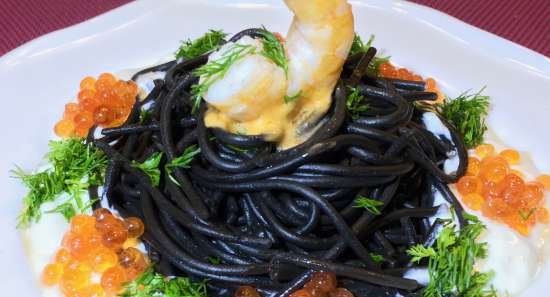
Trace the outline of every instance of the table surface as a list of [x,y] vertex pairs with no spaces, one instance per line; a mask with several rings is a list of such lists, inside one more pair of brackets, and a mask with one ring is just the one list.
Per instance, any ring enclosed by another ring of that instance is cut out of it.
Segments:
[[[473,25],[532,49],[546,56],[550,56],[550,0],[410,0],[417,3],[429,6],[449,14]],[[76,24],[129,2],[129,0],[0,0],[0,56],[24,43],[46,33]]]

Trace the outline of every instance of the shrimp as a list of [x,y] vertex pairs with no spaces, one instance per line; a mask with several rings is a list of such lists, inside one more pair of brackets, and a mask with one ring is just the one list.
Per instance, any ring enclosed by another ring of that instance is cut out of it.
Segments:
[[[287,62],[287,72],[260,53],[263,48],[262,42],[245,36],[235,43],[253,45],[257,50],[233,64],[224,76],[210,86],[203,99],[210,105],[205,117],[207,127],[217,127],[236,133],[251,135],[262,135],[268,140],[277,142],[281,149],[292,147],[306,140],[308,135],[312,133],[323,115],[327,112],[331,104],[332,93],[339,78],[354,39],[354,21],[351,5],[345,0],[284,0],[289,9],[295,14],[284,44]],[[209,61],[218,58],[235,44],[227,44],[216,53],[210,56]]]

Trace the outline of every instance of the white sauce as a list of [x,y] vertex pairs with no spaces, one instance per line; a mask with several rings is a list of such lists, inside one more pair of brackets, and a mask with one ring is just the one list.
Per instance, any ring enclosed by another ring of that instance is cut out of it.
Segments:
[[[439,139],[446,139],[452,141],[451,135],[449,131],[441,121],[437,115],[431,112],[427,112],[423,114],[422,120],[426,126],[426,128],[436,135]],[[454,172],[458,168],[459,162],[458,154],[456,152],[452,152],[448,154],[447,159],[444,164],[444,168],[445,172]]]
[[[478,216],[487,226],[487,231],[481,236],[480,240],[487,242],[489,247],[487,259],[479,263],[479,269],[483,271],[495,271],[495,276],[492,282],[498,292],[502,296],[520,296],[536,279],[544,265],[546,260],[550,254],[550,244],[547,244],[550,233],[550,226],[546,225],[537,225],[528,237],[521,236],[516,232],[502,224],[494,222],[483,217],[479,212],[469,211]],[[524,173],[526,180],[532,180],[540,174],[536,167],[529,157],[529,153],[521,152],[522,162],[518,165],[512,167]],[[485,138],[487,142],[493,144],[496,150],[500,151],[507,148],[503,143],[494,133],[488,132]],[[550,198],[547,193],[546,202],[548,208]]]
[[154,84],[154,80],[159,79],[164,79],[166,72],[158,71],[154,72],[151,72],[141,75],[136,79],[136,83],[140,89],[140,94],[141,92],[143,93],[139,95],[145,95],[152,91],[155,85]]
[[[30,261],[31,269],[35,276],[39,283],[43,268],[48,264],[51,263],[61,243],[63,237],[68,228],[69,224],[61,214],[48,214],[44,212],[55,208],[61,202],[55,203],[49,202],[42,205],[41,210],[43,214],[39,222],[33,224],[22,231],[23,238],[26,249],[26,253]],[[57,286],[53,287],[43,288],[43,297],[63,297]],[[61,199],[57,201],[65,201]]]
[[[495,275],[491,283],[498,292],[499,296],[519,296],[537,277],[544,262],[550,255],[550,226],[537,226],[529,237],[525,237],[504,225],[485,218],[481,213],[467,209],[465,210],[479,217],[482,222],[486,225],[487,229],[480,237],[479,241],[488,243],[488,258],[476,263],[476,268],[482,271],[494,271]],[[435,134],[450,139],[449,131],[444,126],[436,115],[431,113],[424,113],[423,120],[427,128]],[[539,173],[527,153],[522,152],[522,163],[513,167],[523,172],[527,180],[533,180]],[[442,206],[432,221],[437,217],[450,218],[450,212],[447,203],[438,192],[435,197],[434,203]],[[423,285],[426,281],[427,271],[415,269],[408,272],[406,276],[416,279]],[[507,147],[493,134],[488,132],[486,136],[486,142],[493,144],[498,152]],[[444,168],[447,173],[455,171],[458,165],[458,157],[454,154],[444,163]],[[451,190],[459,197],[455,187],[451,185]],[[548,203],[549,197],[547,197],[547,207]]]
[[492,284],[503,297],[507,294],[513,296],[517,296],[529,286],[537,272],[539,266],[536,249],[532,244],[529,238],[525,238],[503,224],[494,223],[489,220],[482,218],[487,227],[486,232],[480,238],[481,241],[488,243],[488,258],[476,264],[481,271],[494,271],[495,275]]

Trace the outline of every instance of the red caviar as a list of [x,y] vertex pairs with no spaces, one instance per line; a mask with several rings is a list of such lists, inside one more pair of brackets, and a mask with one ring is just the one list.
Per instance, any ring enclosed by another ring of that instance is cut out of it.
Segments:
[[115,266],[108,269],[102,274],[101,281],[101,286],[107,291],[111,293],[115,293],[120,292],[123,288],[123,284],[128,281],[125,270],[119,266]]
[[59,263],[51,263],[53,264],[48,264],[44,269],[42,275],[42,280],[43,284],[47,286],[51,286],[57,284],[60,280],[63,274],[63,265]]
[[261,296],[256,289],[250,286],[241,286],[237,288],[234,294],[234,297],[261,297]]
[[462,202],[472,210],[480,210],[484,216],[507,225],[522,235],[527,236],[536,223],[548,223],[548,211],[545,206],[545,191],[549,190],[548,184],[550,176],[542,175],[533,182],[527,182],[520,171],[511,168],[511,166],[519,163],[521,159],[519,151],[511,149],[506,149],[496,154],[494,146],[487,144],[482,144],[475,149],[477,157],[470,157],[467,172],[456,184],[457,189],[461,197]]
[[[296,291],[291,294],[290,297],[354,297],[354,295],[348,290],[344,288],[338,288],[337,285],[338,285],[335,273],[321,271],[314,273],[309,281],[305,284],[303,288]],[[237,288],[233,296],[236,297],[259,297],[260,295],[255,288],[248,286],[242,286]]]
[[[93,215],[76,215],[71,219],[70,226],[62,241],[62,246],[56,253],[53,261],[44,268],[42,275],[43,284],[49,286],[59,285],[61,291],[65,297],[96,297],[115,296],[121,292],[123,284],[136,278],[149,266],[149,259],[135,247],[138,243],[137,238],[143,234],[143,223],[140,218],[130,217],[127,221],[119,218],[106,209],[97,209]],[[88,87],[97,87],[88,81],[82,84]],[[100,279],[100,283],[93,283],[94,279]],[[129,238],[130,232],[133,237]]]
[[437,101],[425,101],[428,103],[441,103],[444,98],[443,94],[438,89],[436,82],[433,78],[429,78],[423,79],[420,75],[416,74],[409,70],[405,68],[399,68],[395,66],[390,62],[386,61],[380,65],[379,70],[379,75],[386,78],[395,79],[417,81],[424,81],[426,91],[433,92],[437,94]]
[[550,175],[539,175],[541,176],[537,177],[537,181],[543,185],[546,189],[546,190],[550,190]]
[[80,84],[80,90],[77,95],[77,103],[70,103],[66,104],[63,117],[55,126],[54,130],[57,135],[64,138],[73,137],[85,137],[92,126],[97,125],[103,128],[113,127],[121,125],[127,118],[135,101],[138,92],[138,88],[135,82],[119,80],[110,73],[103,73],[96,79],[92,77],[87,77],[82,80]]

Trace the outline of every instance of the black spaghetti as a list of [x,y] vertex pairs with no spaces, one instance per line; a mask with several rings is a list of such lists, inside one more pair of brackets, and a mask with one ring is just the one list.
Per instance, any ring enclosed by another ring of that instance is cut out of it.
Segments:
[[[102,130],[102,137],[94,137],[92,131],[88,139],[107,154],[109,163],[102,197],[124,216],[138,216],[144,220],[146,227],[144,238],[150,258],[157,263],[156,268],[166,275],[184,275],[199,279],[207,279],[212,296],[230,296],[238,285],[249,284],[267,296],[285,297],[303,285],[314,271],[323,270],[336,273],[344,286],[358,296],[408,295],[422,287],[414,280],[404,278],[403,273],[412,266],[405,249],[415,244],[432,242],[439,225],[427,219],[435,214],[434,193],[438,191],[453,205],[461,219],[461,206],[446,186],[464,174],[467,164],[466,149],[460,137],[451,126],[441,119],[450,131],[451,139],[430,132],[422,121],[423,110],[415,103],[420,100],[434,100],[437,95],[424,91],[424,83],[371,77],[365,74],[377,50],[370,48],[367,52],[350,56],[334,93],[332,106],[316,131],[307,141],[293,148],[281,151],[261,136],[238,135],[206,127],[204,121],[205,104],[194,114],[190,88],[199,81],[192,71],[207,62],[208,55],[182,61],[174,61],[137,72],[133,79],[152,71],[166,71],[165,79],[154,81],[155,86],[145,99],[137,101],[126,123],[121,127]],[[131,161],[142,162],[160,151],[162,155],[160,184],[154,187],[148,175],[133,166]],[[369,108],[352,117],[345,106],[350,87],[359,90]],[[170,175],[164,167],[193,145],[201,149],[188,168],[173,168]],[[356,197],[366,197],[377,202],[379,212],[372,212],[356,207]],[[460,159],[457,171],[449,175],[442,170],[442,164],[453,153]],[[259,37],[257,29],[248,29],[230,39],[235,41],[244,35]],[[142,111],[150,113],[150,119],[139,118]],[[92,197],[97,197],[96,189],[91,189]]]

